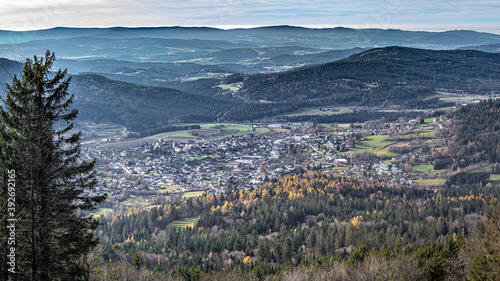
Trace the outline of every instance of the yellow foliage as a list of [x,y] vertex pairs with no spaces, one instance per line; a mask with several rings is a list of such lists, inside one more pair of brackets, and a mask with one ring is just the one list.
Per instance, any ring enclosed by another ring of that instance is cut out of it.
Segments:
[[357,216],[353,218],[351,222],[352,224],[355,229],[359,229],[361,226],[361,222],[363,219],[363,217],[361,216]]
[[251,261],[251,260],[249,256],[247,256],[243,259],[243,263],[246,264],[250,263]]
[[262,192],[262,198],[265,198],[269,196],[270,194],[268,190],[266,189],[265,188]]

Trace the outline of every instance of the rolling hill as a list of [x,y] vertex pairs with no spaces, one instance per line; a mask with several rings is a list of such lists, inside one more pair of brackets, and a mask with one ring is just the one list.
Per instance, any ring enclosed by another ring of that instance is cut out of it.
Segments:
[[170,123],[189,122],[211,122],[216,120],[218,113],[226,111],[233,105],[231,101],[210,97],[192,94],[169,88],[138,85],[109,79],[98,75],[89,74],[73,76],[69,92],[75,94],[75,107],[79,109],[81,119],[97,121],[97,122],[108,121],[124,125],[130,130],[137,131],[165,126]]
[[254,75],[244,82],[240,94],[252,100],[266,100],[276,102],[323,98],[340,98],[367,104],[387,100],[400,101],[418,98],[422,98],[435,93],[439,88],[443,91],[482,94],[500,91],[500,54],[485,53],[477,51],[438,51],[398,47],[388,47],[369,50],[342,60],[317,66],[307,67],[280,73]]
[[[217,114],[224,112],[233,106],[238,101],[200,95],[169,88],[140,85],[114,80],[96,74],[84,74],[82,75],[72,75],[69,92],[75,95],[74,105],[79,111],[79,120],[84,120],[98,122],[112,122],[126,126],[128,130],[138,131],[165,126],[170,123],[188,122],[213,121],[217,119]],[[0,81],[2,85],[11,84],[14,75],[20,75],[22,64],[8,59],[0,59]],[[0,95],[6,95],[5,87],[0,87]]]
[[[242,74],[224,78],[224,70],[217,65],[150,63],[133,63],[109,60],[81,61],[60,61],[58,67],[62,67],[66,64],[72,69],[102,72],[108,78],[94,74],[73,75],[70,91],[76,95],[75,104],[80,110],[80,117],[87,120],[102,121],[106,120],[125,125],[130,130],[137,131],[165,126],[170,123],[227,120],[248,121],[290,113],[304,107],[348,104],[373,110],[398,109],[429,109],[455,105],[438,98],[447,93],[462,94],[492,95],[500,93],[500,54],[468,50],[439,51],[401,47],[386,47],[373,49],[352,55],[342,60],[280,72],[254,75]],[[20,64],[4,59],[0,61],[0,81],[10,82],[12,73],[20,69]],[[217,86],[226,83],[240,83],[241,88],[229,91]],[[203,72],[216,76],[197,76],[201,66]],[[164,79],[159,88],[151,81]],[[306,56],[321,56],[325,54],[317,53]],[[182,81],[174,77],[184,75]]]

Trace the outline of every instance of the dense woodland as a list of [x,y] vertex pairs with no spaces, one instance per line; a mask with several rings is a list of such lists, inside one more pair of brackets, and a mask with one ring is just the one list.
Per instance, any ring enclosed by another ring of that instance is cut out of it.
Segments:
[[163,127],[170,123],[189,122],[211,122],[217,119],[217,112],[227,110],[232,104],[226,100],[191,94],[172,89],[159,87],[143,86],[112,80],[96,75],[82,75],[72,78],[73,85],[71,89],[75,94],[75,103],[81,110],[81,119],[92,119],[98,122],[109,121],[123,125],[133,131],[142,131],[150,128]]
[[[488,93],[500,89],[500,84],[498,83],[500,58],[499,54],[482,53],[477,51],[435,51],[397,47],[386,47],[388,48],[372,49],[339,61],[317,66],[302,68],[286,72],[251,76],[244,84],[243,92],[250,98],[277,101],[307,99],[331,96],[352,96],[353,100],[366,104],[390,100],[395,103],[413,99],[422,99],[430,95],[438,88],[445,89],[450,92]],[[362,98],[357,100],[356,94],[361,94]]]
[[[347,259],[349,249],[363,245],[369,249],[384,251],[412,247],[420,248],[443,242],[450,236],[474,237],[484,229],[484,220],[491,201],[500,196],[500,187],[480,187],[476,182],[440,191],[410,188],[402,186],[385,186],[375,183],[366,183],[355,179],[303,171],[265,184],[263,188],[216,195],[209,195],[142,211],[131,211],[127,214],[117,215],[105,221],[98,231],[104,242],[113,245],[104,256],[114,260],[123,252],[133,253],[138,251],[144,254],[146,266],[166,271],[184,266],[197,267],[205,273],[227,269],[229,259],[238,272],[250,272],[258,264],[265,264],[265,274],[277,274],[288,265],[298,266],[305,259],[320,259],[339,254],[341,259]],[[170,221],[199,216],[196,226],[183,230],[174,228],[168,225]]]
[[354,113],[346,113],[330,115],[315,115],[291,116],[286,119],[291,122],[306,121],[312,121],[316,123],[355,123],[359,122],[362,123],[368,120],[381,120],[385,122],[395,122],[401,119],[405,120],[414,119],[421,114],[418,112],[358,112]]
[[456,145],[451,153],[456,153],[456,157],[455,162],[459,163],[460,168],[466,166],[479,163],[483,161],[487,161],[491,163],[500,163],[500,100],[491,100],[475,105],[470,105],[462,107],[451,115],[452,120],[456,120],[455,125],[451,134],[455,134]]

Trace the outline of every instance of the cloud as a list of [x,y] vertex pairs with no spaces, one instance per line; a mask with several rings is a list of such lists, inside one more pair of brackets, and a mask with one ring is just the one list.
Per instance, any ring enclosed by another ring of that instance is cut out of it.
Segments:
[[420,29],[419,27],[434,28],[459,26],[463,28],[473,29],[500,26],[500,2],[487,0],[472,1],[468,0],[435,1],[425,0],[417,2],[408,0],[394,0],[384,1],[363,0],[354,2],[345,0],[330,1],[324,0],[258,0],[254,1],[232,0],[169,0],[165,1],[153,0],[140,1],[136,0],[86,0],[82,1],[60,0],[32,0],[10,1],[0,0],[2,15],[0,19],[0,29],[11,29],[15,30],[48,28],[56,26],[80,26],[87,27],[102,26],[170,26],[174,25],[193,26],[253,26],[282,24],[308,26],[343,26]]

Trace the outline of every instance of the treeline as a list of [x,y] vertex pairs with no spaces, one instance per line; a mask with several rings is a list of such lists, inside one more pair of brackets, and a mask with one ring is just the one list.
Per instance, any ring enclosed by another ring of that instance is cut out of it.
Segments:
[[491,173],[483,172],[466,172],[462,173],[459,173],[455,174],[448,179],[445,183],[445,187],[450,187],[456,185],[460,186],[461,185],[472,185],[482,183],[487,184],[485,183],[489,180],[490,174]]
[[372,111],[370,112],[366,112],[344,113],[339,114],[325,115],[299,115],[286,117],[288,122],[304,122],[306,121],[318,123],[360,123],[372,120],[383,120],[386,122],[394,122],[399,120],[400,118],[406,120],[414,119],[421,113],[417,112],[376,112]]
[[[267,117],[271,117],[282,114],[288,113],[303,107],[312,106],[323,106],[326,104],[343,104],[356,101],[361,97],[359,93],[353,93],[353,96],[341,96],[293,101],[265,103],[249,103],[235,107],[225,112],[222,117],[226,120],[240,121],[249,120],[255,120]],[[348,123],[363,122],[373,120],[379,120],[383,119],[387,122],[392,122],[397,121],[400,117],[407,120],[414,119],[421,113],[408,111],[404,112],[388,112],[364,111],[362,112],[337,114],[329,115],[298,115],[278,118],[274,117],[276,119],[281,119],[288,122],[295,122],[308,121],[320,123],[329,123],[333,122]],[[395,107],[401,109],[413,108],[414,109],[425,109],[436,108],[455,105],[454,103],[441,102],[438,98],[430,98],[432,99],[409,101],[405,101]],[[394,107],[394,104],[385,99],[379,103],[375,101],[364,103],[371,106]]]
[[231,109],[224,113],[223,119],[228,120],[234,121],[255,120],[261,119],[267,117],[271,117],[277,115],[286,113],[297,109],[304,104],[306,104],[309,102],[286,102],[282,103],[250,103],[235,107]]

